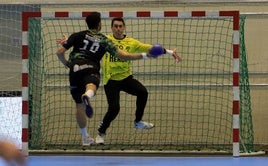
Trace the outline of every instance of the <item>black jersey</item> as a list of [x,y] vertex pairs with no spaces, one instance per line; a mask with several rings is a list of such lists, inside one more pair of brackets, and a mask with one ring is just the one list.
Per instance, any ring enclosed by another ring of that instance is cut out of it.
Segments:
[[80,65],[84,64],[88,64],[93,65],[95,69],[100,70],[100,62],[105,53],[108,52],[113,56],[117,56],[117,47],[113,44],[111,40],[101,33],[96,33],[89,30],[84,30],[86,31],[82,31],[75,33],[73,33],[63,45],[63,47],[67,49],[67,50],[72,47],[73,47],[73,49],[70,54],[69,57],[69,61],[72,65],[76,64]]

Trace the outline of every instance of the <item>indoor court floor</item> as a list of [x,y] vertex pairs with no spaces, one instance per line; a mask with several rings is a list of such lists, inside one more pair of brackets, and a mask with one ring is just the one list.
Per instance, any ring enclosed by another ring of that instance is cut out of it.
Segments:
[[[234,157],[230,156],[220,157],[164,157],[140,157],[134,156],[136,157],[124,156],[29,156],[27,159],[27,166],[264,166],[268,165],[268,157],[261,156],[247,157]],[[8,166],[3,161],[0,161],[0,166]]]

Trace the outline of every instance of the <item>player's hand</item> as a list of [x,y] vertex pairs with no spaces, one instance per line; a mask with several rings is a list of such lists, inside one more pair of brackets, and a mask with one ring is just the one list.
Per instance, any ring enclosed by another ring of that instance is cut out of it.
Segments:
[[66,35],[62,35],[64,36],[60,39],[57,39],[56,42],[58,45],[62,45],[63,43],[67,41],[68,37]]
[[182,61],[182,59],[177,53],[176,49],[174,49],[173,52],[172,56],[174,57],[174,58],[178,63]]
[[0,141],[0,157],[2,157],[5,161],[6,159],[7,163],[11,163],[15,162],[17,165],[21,165],[21,166],[25,165],[25,158],[24,156],[16,146],[16,145],[10,142],[6,141]]

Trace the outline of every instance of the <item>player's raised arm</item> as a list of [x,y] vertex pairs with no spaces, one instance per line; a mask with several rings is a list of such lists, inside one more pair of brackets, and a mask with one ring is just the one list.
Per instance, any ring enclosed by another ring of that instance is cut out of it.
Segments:
[[63,64],[67,67],[69,68],[70,67],[68,61],[65,57],[64,53],[65,53],[67,49],[62,46],[62,44],[66,42],[68,38],[67,35],[63,35],[63,37],[59,39],[56,40],[56,43],[61,46],[60,47],[57,51],[56,54],[58,57],[58,58],[61,62]]

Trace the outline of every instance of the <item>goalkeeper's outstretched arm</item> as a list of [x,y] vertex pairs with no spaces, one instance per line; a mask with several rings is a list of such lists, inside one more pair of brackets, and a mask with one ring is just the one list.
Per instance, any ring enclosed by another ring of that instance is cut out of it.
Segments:
[[[149,52],[145,53],[128,53],[120,49],[118,49],[117,53],[119,58],[123,60],[131,60],[146,59],[148,57],[153,57]],[[68,65],[68,61],[65,59],[64,52],[67,50],[63,47],[62,47],[57,51],[58,58],[66,67],[70,67]],[[171,55],[174,57],[177,62],[180,62],[182,60],[180,56],[177,53],[175,48],[173,51],[168,49],[164,49],[164,54]],[[68,37],[65,35],[63,35],[63,37],[59,39],[58,38],[56,42],[58,45],[62,45],[65,42],[67,41]]]
[[146,59],[148,57],[153,57],[148,53],[129,53],[124,51],[120,49],[118,49],[117,54],[119,55],[117,55],[120,59],[125,60],[131,60]]

